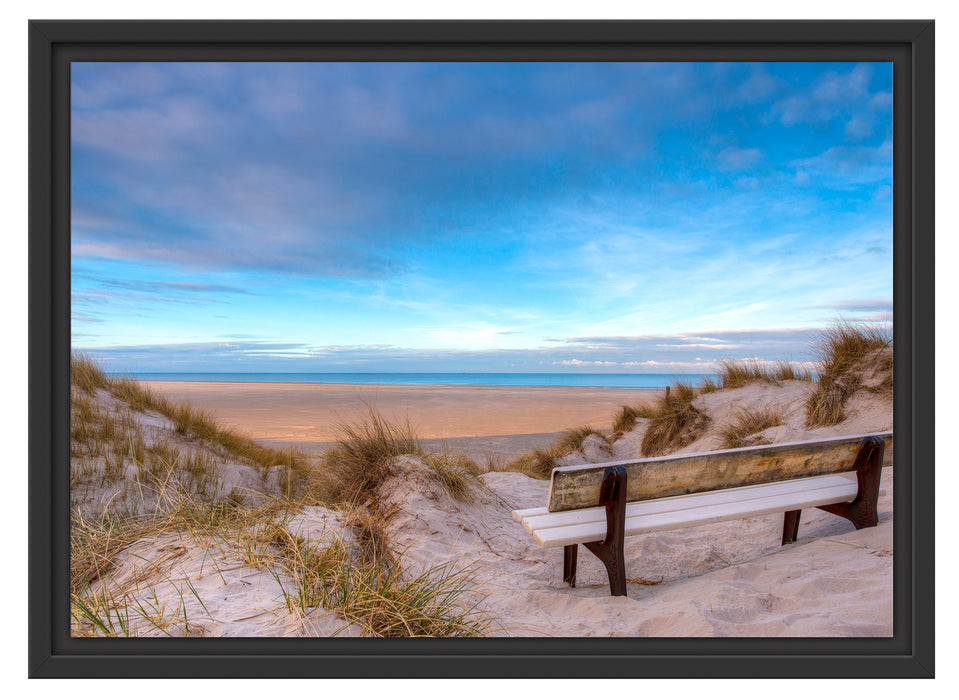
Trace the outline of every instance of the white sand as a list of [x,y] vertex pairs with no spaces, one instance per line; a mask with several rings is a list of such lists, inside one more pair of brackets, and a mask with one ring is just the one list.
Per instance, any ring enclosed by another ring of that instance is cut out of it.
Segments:
[[[509,514],[513,509],[545,505],[548,483],[514,473],[487,472],[472,504],[454,500],[439,487],[423,463],[409,456],[396,459],[391,476],[379,487],[379,504],[388,515],[385,534],[410,576],[442,564],[473,572],[472,599],[495,620],[490,634],[505,636],[889,636],[893,635],[893,469],[887,468],[883,475],[878,527],[857,531],[844,519],[813,509],[803,511],[798,542],[781,548],[781,514],[627,538],[628,596],[610,598],[604,568],[585,548],[580,548],[578,585],[574,590],[562,582],[562,548],[543,550]],[[133,603],[137,634],[202,634],[220,636],[360,635],[363,629],[321,609],[291,611],[284,594],[296,588],[289,576],[276,576],[246,564],[229,542],[198,541],[170,532],[128,546],[103,588]],[[779,406],[787,423],[765,431],[764,436],[777,442],[892,429],[891,401],[872,394],[859,393],[849,405],[847,420],[837,426],[810,431],[803,428],[803,403],[811,385],[787,381],[783,385],[757,384],[700,396],[695,404],[714,420],[708,433],[680,451],[686,452],[720,448],[718,433],[740,407]],[[323,507],[305,508],[290,525],[303,537],[319,542],[353,537],[341,517]],[[611,448],[616,459],[637,458],[645,420]],[[611,452],[595,440],[565,462],[609,461]],[[151,607],[163,609],[155,616],[165,621],[161,627],[144,619]]]

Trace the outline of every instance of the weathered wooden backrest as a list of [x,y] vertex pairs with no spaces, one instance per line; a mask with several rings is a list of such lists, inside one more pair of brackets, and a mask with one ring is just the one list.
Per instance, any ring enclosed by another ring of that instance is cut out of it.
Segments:
[[599,464],[579,465],[554,468],[551,478],[548,511],[555,512],[600,506],[600,487],[606,467],[624,465],[627,473],[627,502],[638,501],[850,471],[863,439],[870,436],[881,437],[885,444],[883,465],[892,464],[892,431],[878,433],[696,453]]

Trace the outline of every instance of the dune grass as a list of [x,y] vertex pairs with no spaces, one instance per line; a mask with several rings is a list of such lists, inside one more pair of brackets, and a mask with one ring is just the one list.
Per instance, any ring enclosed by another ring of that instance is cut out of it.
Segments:
[[294,580],[296,592],[287,596],[287,607],[305,612],[318,606],[337,613],[347,620],[359,625],[369,634],[380,637],[482,637],[489,624],[489,618],[478,610],[476,602],[468,603],[471,580],[469,571],[437,566],[416,576],[408,576],[394,558],[356,556],[344,542],[338,540],[321,547],[291,533],[281,524],[269,529],[266,535],[278,551],[280,560]]
[[107,508],[91,516],[75,506],[71,511],[71,589],[77,594],[103,577],[112,567],[117,555],[137,540],[148,538],[167,532],[180,532],[196,541],[227,540],[238,532],[252,527],[262,520],[276,517],[278,513],[292,513],[301,505],[288,499],[277,498],[252,507],[242,506],[242,499],[230,498],[214,501],[207,500],[188,483],[171,476],[152,494],[157,497],[147,501],[148,510]]
[[113,487],[114,497],[123,502],[136,490],[141,491],[139,502],[148,494],[156,495],[172,480],[179,480],[199,496],[210,499],[219,493],[221,484],[221,458],[199,444],[191,448],[173,444],[170,440],[155,436],[148,437],[133,411],[121,402],[108,407],[94,396],[74,388],[71,415],[71,488],[75,495]]
[[604,445],[608,446],[608,439],[604,433],[587,425],[566,429],[555,444],[557,450],[563,454],[568,454],[582,449],[584,441],[591,436],[596,436],[601,440]]
[[687,445],[704,432],[709,423],[709,418],[692,405],[692,401],[701,392],[698,388],[686,383],[677,383],[654,403],[622,407],[613,419],[613,432],[609,438],[601,432],[585,426],[568,430],[552,445],[527,452],[507,463],[503,469],[520,472],[539,479],[547,479],[556,465],[556,460],[581,448],[583,440],[590,435],[599,435],[607,445],[634,427],[639,417],[650,421],[645,433],[641,448],[643,456],[656,456]]
[[109,591],[90,591],[85,596],[71,591],[71,632],[73,636],[90,637],[132,637],[134,633],[131,623],[131,615],[129,603],[124,600],[119,600]]
[[650,423],[644,435],[641,445],[642,454],[646,457],[662,455],[690,444],[704,432],[710,423],[709,417],[693,405],[693,401],[700,393],[697,388],[688,383],[678,382],[671,386],[669,393],[660,398],[659,402],[652,407],[649,415]]
[[476,478],[481,472],[479,465],[471,457],[445,450],[440,452],[429,453],[423,456],[423,460],[434,470],[436,480],[450,497],[463,502],[472,503],[479,487],[480,482]]
[[263,467],[279,465],[295,468],[303,456],[295,450],[279,450],[266,447],[252,439],[237,432],[220,426],[207,414],[185,403],[174,403],[150,390],[130,377],[109,377],[94,359],[81,353],[75,353],[71,359],[71,383],[81,391],[73,393],[74,414],[81,426],[89,420],[83,415],[83,401],[90,402],[90,397],[83,397],[82,393],[90,395],[100,388],[127,405],[131,411],[150,412],[160,414],[173,422],[176,431],[184,436],[207,441],[228,453],[231,459],[239,459]]
[[[206,637],[207,631],[203,624],[191,619],[187,612],[187,596],[181,588],[171,610],[169,602],[161,600],[155,589],[151,587],[145,596],[131,596],[123,593],[115,594],[111,589],[90,590],[84,595],[71,592],[71,635],[81,637],[129,637],[142,636],[143,630],[158,631],[169,637]],[[184,581],[192,596],[205,611],[205,606],[191,582]]]
[[500,470],[518,472],[537,479],[549,479],[558,459],[564,455],[555,448],[555,444],[541,448],[535,448],[510,460],[500,467]]
[[676,383],[654,403],[622,407],[613,419],[614,439],[632,430],[640,418],[649,420],[641,446],[643,457],[659,456],[681,448],[691,443],[705,432],[710,423],[709,417],[693,405],[693,400],[698,396],[722,390],[740,388],[754,382],[780,383],[787,380],[812,381],[812,376],[808,371],[797,368],[787,362],[771,363],[752,363],[723,360],[720,365],[717,379],[707,377],[698,384]]
[[604,433],[589,426],[581,426],[564,431],[554,443],[545,447],[537,448],[522,454],[503,465],[496,465],[496,470],[519,472],[538,479],[549,479],[558,459],[582,449],[584,440],[593,435],[598,436],[606,447],[609,447],[609,440]]
[[769,441],[749,437],[769,428],[783,424],[783,418],[781,413],[777,408],[753,409],[742,409],[737,413],[735,422],[724,427],[720,433],[725,448],[735,448],[763,444],[769,444]]
[[358,504],[373,498],[380,483],[389,475],[393,460],[400,455],[424,455],[424,449],[408,422],[404,424],[393,424],[385,419],[371,406],[367,406],[367,414],[355,422],[340,422],[335,429],[338,437],[334,446],[326,450],[321,459],[322,471],[316,474],[314,484],[324,501],[343,504]]
[[719,373],[720,377],[718,385],[710,381],[710,387],[726,389],[738,388],[754,382],[780,383],[788,380],[811,381],[813,376],[806,370],[799,370],[787,362],[769,363],[748,363],[725,360],[720,363]]
[[453,499],[470,502],[479,484],[476,477],[480,472],[479,466],[471,458],[445,450],[437,452],[426,451],[408,421],[401,423],[391,422],[378,413],[373,406],[368,404],[366,414],[352,422],[341,422],[336,427],[337,438],[335,444],[324,452],[320,461],[321,468],[313,472],[311,485],[313,494],[323,502],[341,505],[362,505],[375,500],[377,488],[391,472],[394,459],[402,455],[413,455],[430,467],[430,474]]
[[[131,636],[144,624],[164,633],[204,634],[203,626],[186,618],[186,603],[170,611],[154,596],[114,590],[108,578],[119,555],[137,541],[175,532],[204,544],[218,542],[232,546],[242,560],[254,566],[293,573],[297,591],[287,599],[302,610],[321,605],[377,636],[477,636],[483,634],[487,618],[468,603],[470,578],[464,572],[438,566],[417,576],[407,575],[390,549],[375,502],[370,502],[396,456],[410,454],[422,459],[432,477],[452,497],[469,503],[478,487],[479,466],[470,458],[450,452],[426,453],[409,425],[390,424],[371,408],[363,420],[339,426],[340,441],[322,457],[322,471],[293,451],[271,450],[246,437],[220,427],[211,417],[185,404],[173,404],[129,378],[111,378],[92,359],[79,355],[72,357],[71,453],[74,484],[97,487],[113,481],[124,485],[123,494],[139,498],[138,504],[117,498],[93,516],[74,506],[71,519],[71,599],[72,633],[82,636]],[[297,497],[275,494],[263,504],[247,507],[239,494],[219,494],[218,470],[221,458],[264,466],[284,465],[310,477],[309,489],[299,489]],[[315,502],[342,508],[356,539],[355,551],[339,545],[322,547],[289,534],[283,526],[293,512]],[[151,412],[166,417],[185,442],[160,435],[147,440],[136,412]],[[263,533],[272,533],[264,549]],[[318,478],[324,491],[316,492]]]
[[613,417],[612,428],[614,435],[621,435],[632,430],[634,428],[638,418],[644,417],[644,407],[627,405],[623,405]]
[[167,416],[174,422],[176,431],[182,435],[194,437],[218,445],[233,457],[238,457],[261,467],[281,465],[294,469],[303,456],[295,449],[280,450],[267,447],[250,438],[235,431],[223,428],[217,424],[215,420],[206,413],[185,404],[179,404]]
[[[166,483],[162,503],[153,503],[153,510],[145,513],[135,512],[124,513],[109,509],[90,517],[75,507],[71,513],[71,633],[75,636],[139,636],[145,629],[173,636],[204,636],[204,625],[188,617],[184,588],[206,609],[189,578],[177,573],[179,598],[171,609],[169,601],[162,601],[154,588],[136,579],[123,583],[109,579],[118,557],[138,541],[150,541],[164,534],[176,533],[178,537],[206,545],[217,542],[239,548],[247,532],[254,531],[256,525],[275,517],[278,511],[289,510],[290,503],[279,500],[254,508],[242,508],[238,502],[229,500],[214,503],[202,500],[190,488],[178,483]],[[162,561],[143,561],[155,574],[164,575]]]
[[[827,330],[817,342],[815,346],[819,367],[817,385],[807,404],[806,417],[807,427],[835,425],[846,419],[845,407],[852,395],[863,387],[877,392],[891,394],[893,381],[892,338],[880,329],[860,324],[840,323]],[[870,381],[869,387],[864,387],[864,381],[868,377]]]

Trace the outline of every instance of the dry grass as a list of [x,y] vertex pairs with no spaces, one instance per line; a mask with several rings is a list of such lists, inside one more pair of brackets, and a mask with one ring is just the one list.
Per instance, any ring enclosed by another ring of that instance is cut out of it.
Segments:
[[423,455],[424,451],[410,424],[396,425],[386,420],[369,405],[367,413],[362,419],[352,423],[342,422],[336,426],[337,439],[336,444],[325,452],[321,459],[322,470],[314,474],[314,490],[323,501],[340,504],[361,504],[373,498],[380,483],[389,475],[394,459],[401,455]]
[[293,469],[303,457],[296,450],[278,450],[266,447],[249,438],[234,431],[222,428],[209,415],[186,404],[176,404],[151,391],[133,379],[126,377],[109,377],[94,360],[84,354],[74,354],[71,359],[71,383],[81,391],[72,391],[73,415],[72,431],[78,439],[83,437],[80,432],[91,420],[89,404],[91,399],[81,393],[92,394],[98,389],[105,391],[128,405],[130,412],[151,412],[164,416],[174,424],[176,431],[184,436],[206,441],[224,451],[232,459],[242,460],[263,467],[283,465]]
[[812,376],[808,371],[798,370],[789,363],[783,362],[773,364],[745,363],[725,360],[720,363],[720,373],[719,386],[714,382],[709,382],[710,390],[738,388],[754,382],[780,383],[787,380],[812,381]]
[[468,503],[472,503],[475,495],[481,484],[477,477],[481,472],[479,465],[468,456],[454,453],[448,450],[427,454],[422,458],[432,468],[435,474],[435,478],[449,496],[457,500]]
[[691,385],[681,382],[673,385],[668,395],[664,396],[651,409],[649,417],[651,421],[644,435],[641,448],[644,457],[658,456],[688,445],[706,431],[710,421],[708,416],[693,406],[693,401],[700,392]]
[[[470,599],[466,573],[436,567],[419,576],[406,576],[392,553],[375,502],[359,508],[388,473],[392,459],[402,454],[415,454],[427,464],[433,478],[454,498],[470,502],[478,485],[479,466],[468,458],[450,452],[425,454],[409,425],[393,426],[371,409],[365,420],[339,427],[341,440],[322,459],[322,470],[309,470],[309,464],[296,453],[273,450],[219,426],[208,416],[187,405],[170,403],[128,378],[111,378],[91,359],[78,354],[72,359],[72,480],[77,488],[115,482],[124,488],[94,516],[74,507],[71,525],[71,595],[72,633],[84,636],[135,636],[144,624],[163,633],[204,634],[203,626],[186,619],[186,602],[170,611],[165,601],[126,591],[116,593],[109,577],[119,555],[137,541],[175,532],[208,546],[212,541],[231,545],[243,561],[277,574],[277,567],[293,573],[298,592],[288,599],[302,609],[321,605],[379,636],[475,636],[484,633],[485,618],[464,600]],[[239,494],[222,495],[218,475],[221,458],[264,466],[280,464],[310,475],[312,488],[295,499],[275,495],[263,505],[247,507]],[[342,544],[322,547],[288,534],[283,525],[291,514],[308,503],[317,503],[317,474],[324,490],[322,502],[352,506],[345,516],[355,532],[357,547],[349,552]],[[146,440],[137,412],[151,412],[168,418],[176,432],[193,443],[158,435]]]
[[86,516],[78,509],[74,509],[71,515],[71,589],[76,595],[104,576],[111,567],[115,556],[126,547],[142,537],[156,532],[153,524],[130,516],[123,516],[106,511],[94,518]]
[[701,395],[715,392],[724,388],[721,383],[709,377],[705,377],[700,383],[698,389],[698,393]]
[[111,499],[115,501],[110,507],[124,506],[132,499],[148,510],[153,509],[149,501],[157,502],[169,483],[175,482],[191,491],[198,497],[208,500],[215,499],[221,488],[221,462],[214,453],[202,446],[183,448],[157,435],[147,436],[135,413],[122,403],[108,406],[74,386],[71,416],[71,493],[77,499],[99,492],[95,499]]
[[401,424],[388,421],[371,406],[367,406],[367,414],[353,422],[342,422],[336,426],[337,440],[321,457],[319,469],[313,470],[308,491],[319,501],[342,506],[361,506],[375,501],[376,491],[384,479],[391,473],[394,459],[402,455],[412,455],[423,461],[430,469],[430,475],[453,498],[470,503],[480,483],[476,477],[482,471],[474,460],[464,455],[453,453],[448,449],[437,452],[426,452],[408,421]]
[[281,465],[294,469],[302,456],[297,450],[279,450],[266,447],[252,439],[237,432],[220,427],[213,418],[204,412],[184,404],[174,406],[168,417],[174,422],[176,432],[215,444],[224,450],[232,457],[241,459],[262,467]]
[[591,435],[599,436],[607,447],[609,447],[608,438],[601,432],[589,426],[581,426],[576,428],[568,429],[551,445],[541,448],[536,448],[517,457],[504,465],[496,465],[494,470],[519,472],[538,479],[549,479],[558,459],[582,449],[583,441]]
[[608,447],[608,439],[604,433],[589,426],[581,426],[574,428],[568,429],[560,436],[555,444],[557,451],[564,455],[583,449],[583,442],[590,436],[597,436]]
[[[161,535],[175,533],[178,539],[190,540],[204,547],[220,544],[236,552],[237,556],[253,565],[267,566],[276,558],[272,555],[257,559],[250,545],[264,530],[264,524],[286,521],[301,508],[302,503],[278,497],[261,505],[246,508],[239,499],[228,498],[215,503],[203,500],[186,484],[171,479],[163,484],[159,501],[152,503],[152,510],[145,513],[105,510],[91,518],[75,507],[71,514],[71,633],[76,636],[137,636],[145,630],[188,636],[205,635],[204,625],[187,617],[183,585],[205,610],[190,580],[180,572],[176,576],[180,590],[180,601],[160,600],[155,590],[136,579],[124,582],[111,579],[118,557],[138,541],[150,542]],[[162,562],[150,561],[158,574],[164,575]]]
[[102,368],[90,357],[82,353],[74,353],[71,358],[71,385],[79,388],[90,395],[98,389],[106,388],[109,380]]
[[563,456],[553,445],[543,448],[536,448],[520,455],[499,468],[503,471],[518,472],[537,479],[549,479],[553,469],[556,465],[555,460]]
[[725,448],[736,448],[769,443],[769,441],[756,438],[750,439],[749,438],[771,427],[784,424],[781,412],[773,407],[763,409],[745,409],[738,412],[735,422],[724,427],[720,432]]
[[885,352],[880,350],[875,362],[869,366],[874,376],[869,378],[873,380],[867,383],[864,387],[867,391],[885,396],[891,397],[893,393],[894,379],[894,360],[892,352]]
[[294,580],[296,593],[287,597],[288,607],[306,612],[309,608],[320,607],[338,613],[347,620],[362,626],[367,633],[381,637],[466,637],[483,636],[490,619],[478,611],[476,602],[468,603],[471,580],[469,572],[437,567],[414,577],[408,576],[394,558],[356,556],[344,542],[338,540],[321,547],[291,533],[281,524],[269,528],[265,535],[279,553],[279,559]]
[[[866,326],[847,323],[840,323],[826,331],[815,345],[819,368],[817,385],[807,404],[806,421],[808,427],[834,425],[845,420],[845,406],[853,394],[863,388],[891,395],[893,382],[892,339],[882,330]],[[864,380],[867,376],[870,381],[868,386],[864,385]]]
[[253,507],[244,507],[239,498],[228,498],[215,502],[208,501],[196,493],[191,484],[171,477],[159,487],[147,503],[149,511],[106,509],[92,516],[75,507],[71,512],[71,589],[76,593],[83,591],[110,571],[118,554],[136,541],[167,532],[184,533],[195,541],[227,540],[265,520],[297,511],[301,504],[286,499],[278,498]]
[[614,437],[618,437],[629,431],[633,430],[638,419],[647,419],[652,418],[655,413],[655,405],[645,404],[638,405],[625,405],[614,415],[612,427]]

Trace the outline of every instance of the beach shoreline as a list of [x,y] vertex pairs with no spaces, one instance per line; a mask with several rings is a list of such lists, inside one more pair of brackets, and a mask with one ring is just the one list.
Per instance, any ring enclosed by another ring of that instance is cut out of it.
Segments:
[[549,442],[562,430],[583,425],[607,430],[620,406],[652,402],[666,390],[661,388],[498,385],[353,384],[143,380],[145,386],[174,401],[184,401],[208,413],[221,424],[270,445],[298,447],[310,451],[320,451],[337,438],[336,425],[356,419],[372,407],[390,421],[408,422],[421,439],[439,447],[445,440],[477,458],[488,453],[504,458]]

